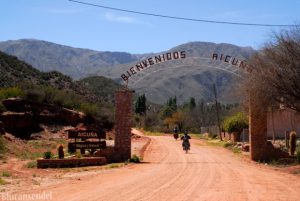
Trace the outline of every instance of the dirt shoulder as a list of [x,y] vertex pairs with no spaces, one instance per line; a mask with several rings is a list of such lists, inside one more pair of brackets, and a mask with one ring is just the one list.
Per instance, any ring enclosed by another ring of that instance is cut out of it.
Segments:
[[[54,185],[58,185],[69,180],[83,179],[92,175],[99,174],[99,172],[108,172],[117,168],[123,168],[132,166],[135,164],[116,163],[118,164],[110,164],[103,166],[77,167],[79,168],[44,169],[29,168],[30,165],[35,166],[35,160],[27,159],[21,159],[16,157],[12,154],[9,154],[7,158],[1,161],[0,166],[0,177],[3,182],[0,186],[0,192],[14,192],[23,191],[27,189],[37,189],[44,186]],[[144,136],[140,133],[133,132],[132,143],[132,155],[136,155],[143,158],[145,151],[151,140],[148,137]],[[24,142],[20,143],[19,141],[20,148],[26,145]],[[28,145],[26,149],[29,149]]]

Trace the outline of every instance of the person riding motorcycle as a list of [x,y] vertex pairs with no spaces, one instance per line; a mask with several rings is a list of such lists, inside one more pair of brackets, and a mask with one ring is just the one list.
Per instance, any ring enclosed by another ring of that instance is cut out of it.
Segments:
[[174,128],[174,132],[173,136],[175,140],[177,140],[179,136],[177,127]]
[[183,137],[182,135],[181,140],[183,140],[182,144],[183,150],[185,150],[187,154],[188,150],[190,150],[190,144],[189,139],[191,139],[191,137],[189,136],[187,131],[185,131]]

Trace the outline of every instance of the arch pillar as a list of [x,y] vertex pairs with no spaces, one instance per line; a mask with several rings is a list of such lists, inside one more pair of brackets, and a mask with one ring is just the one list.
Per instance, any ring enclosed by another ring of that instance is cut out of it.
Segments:
[[258,99],[251,95],[250,99],[249,116],[249,126],[250,156],[252,160],[258,161],[262,161],[267,159],[268,158],[267,149],[267,107],[264,108],[262,104],[260,103]]
[[131,156],[131,138],[132,116],[132,103],[133,91],[131,91],[126,89],[124,90],[119,90],[115,92],[115,138],[114,157],[115,161],[123,161],[128,160]]

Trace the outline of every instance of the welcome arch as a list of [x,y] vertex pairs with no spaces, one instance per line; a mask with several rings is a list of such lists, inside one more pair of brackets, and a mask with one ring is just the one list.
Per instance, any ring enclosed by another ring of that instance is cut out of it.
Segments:
[[[242,79],[246,77],[247,73],[252,73],[252,68],[247,63],[246,59],[238,59],[229,55],[218,53],[212,53],[210,57],[187,57],[185,50],[180,52],[175,52],[166,53],[156,56],[150,57],[138,63],[134,66],[129,67],[127,71],[121,74],[121,78],[125,81],[125,89],[121,92],[116,92],[116,103],[121,102],[127,106],[126,113],[122,110],[122,105],[116,105],[116,117],[123,125],[127,125],[125,134],[129,132],[130,124],[128,116],[132,110],[129,107],[133,93],[127,88],[133,86],[151,74],[160,72],[161,70],[185,68],[192,65],[194,66],[203,67],[200,65],[204,60],[209,62],[204,67],[208,68],[212,68],[228,72]],[[251,160],[267,160],[272,153],[269,149],[266,136],[267,134],[267,112],[265,109],[261,110],[258,106],[260,103],[253,94],[250,94],[249,117],[249,128],[250,154]],[[164,62],[172,62],[174,67],[165,67],[161,69],[157,68]],[[123,126],[117,122],[116,125],[116,132],[121,131]],[[124,103],[126,99],[128,104]],[[115,136],[118,136],[117,132]],[[122,114],[118,111],[119,109]],[[120,135],[121,137],[124,133]],[[128,138],[127,143],[128,145]]]
[[[153,74],[167,69],[174,70],[182,68],[189,68],[190,66],[202,68],[213,68],[219,70],[225,71],[238,77],[242,78],[245,74],[245,72],[251,72],[251,69],[247,62],[244,58],[238,58],[228,55],[220,53],[212,53],[210,57],[196,57],[188,56],[185,51],[177,51],[173,52],[169,52],[162,54],[150,57],[141,61],[130,67],[120,75],[126,86],[133,86],[139,82],[143,79]],[[169,64],[171,66],[165,66]]]

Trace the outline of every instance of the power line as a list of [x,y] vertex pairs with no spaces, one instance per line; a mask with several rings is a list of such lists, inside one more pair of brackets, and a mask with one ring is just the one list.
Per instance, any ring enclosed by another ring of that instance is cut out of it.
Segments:
[[246,26],[252,26],[271,27],[293,27],[297,25],[279,24],[263,24],[253,23],[233,22],[222,21],[208,20],[192,18],[189,18],[173,16],[164,15],[160,14],[150,13],[143,12],[130,10],[112,7],[105,6],[88,2],[84,2],[75,0],[68,0],[71,2],[86,5],[102,8],[112,10],[124,12],[137,14],[151,16],[165,18],[173,19],[178,20],[191,21],[208,23],[223,24],[235,25]]

